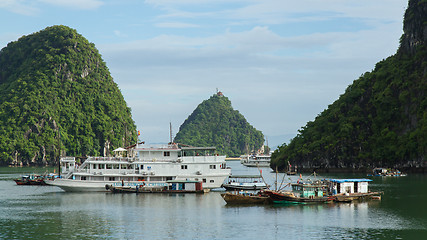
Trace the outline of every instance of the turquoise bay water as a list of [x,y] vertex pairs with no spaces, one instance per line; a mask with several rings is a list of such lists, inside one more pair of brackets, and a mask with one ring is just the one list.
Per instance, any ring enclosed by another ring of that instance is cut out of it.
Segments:
[[[424,239],[427,235],[427,209],[423,206],[427,201],[427,177],[423,175],[412,175],[405,177],[372,178],[371,190],[384,192],[382,200],[357,203],[306,205],[227,206],[217,191],[204,194],[171,195],[149,194],[74,193],[67,193],[58,188],[50,186],[18,186],[12,181],[23,173],[43,172],[47,169],[21,168],[0,168],[0,239],[185,239]],[[241,166],[238,161],[227,162],[232,169],[233,174],[257,174],[258,169]],[[276,175],[267,168],[263,168],[263,175],[267,182],[273,185]],[[362,175],[341,174],[320,176],[324,178],[335,177],[346,178],[367,177]],[[282,174],[277,174],[278,182],[282,180]],[[292,176],[291,180],[296,181],[297,176]],[[314,176],[302,175],[305,178]],[[285,183],[290,180],[286,176]]]

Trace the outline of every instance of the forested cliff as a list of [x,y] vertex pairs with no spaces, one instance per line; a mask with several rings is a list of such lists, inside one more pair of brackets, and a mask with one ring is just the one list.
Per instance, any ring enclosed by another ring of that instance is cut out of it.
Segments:
[[404,33],[401,38],[399,48],[396,54],[376,64],[374,71],[365,73],[351,84],[341,96],[324,111],[318,115],[313,122],[308,122],[288,144],[284,144],[276,150],[272,156],[271,168],[284,169],[289,163],[299,166],[299,169],[330,169],[334,168],[369,169],[375,167],[426,168],[427,136],[427,100],[426,96],[427,88],[427,0],[410,0],[404,18]]
[[114,148],[126,145],[136,140],[136,128],[131,116],[131,111],[128,107],[117,85],[113,80],[106,65],[97,49],[75,30],[65,26],[53,26],[33,34],[22,37],[18,40],[10,43],[0,51],[0,165],[13,164],[54,164],[60,154],[76,156],[89,155],[109,155]]
[[194,146],[212,146],[216,147],[219,153],[232,157],[237,157],[243,154],[247,154],[260,149],[264,142],[264,137],[261,131],[257,130],[247,122],[244,116],[237,111],[233,109],[230,100],[220,93],[212,96],[207,100],[203,101],[184,122],[180,127],[179,131],[173,141],[179,143]]

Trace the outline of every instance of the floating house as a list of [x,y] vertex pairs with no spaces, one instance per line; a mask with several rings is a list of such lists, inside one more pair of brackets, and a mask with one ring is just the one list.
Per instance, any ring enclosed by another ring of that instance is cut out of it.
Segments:
[[332,195],[341,194],[346,194],[363,193],[367,193],[369,192],[368,187],[368,182],[373,181],[369,179],[329,179],[329,188],[332,194]]

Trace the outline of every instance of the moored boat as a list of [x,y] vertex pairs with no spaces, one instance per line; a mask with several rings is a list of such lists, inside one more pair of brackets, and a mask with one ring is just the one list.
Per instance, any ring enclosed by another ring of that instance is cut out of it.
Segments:
[[182,180],[173,180],[168,182],[167,180],[168,186],[148,186],[144,183],[137,185],[133,187],[126,186],[118,186],[106,185],[105,188],[110,191],[114,193],[205,193],[202,186],[202,182],[198,181]]
[[46,185],[45,181],[43,176],[39,175],[34,175],[35,174],[31,175],[25,175],[18,179],[14,179],[17,185]]
[[368,174],[368,176],[407,176],[407,174],[403,173],[400,171],[396,169],[379,168],[375,168],[374,170],[373,168],[373,173],[372,175]]
[[268,185],[263,181],[262,176],[263,175],[230,175],[223,185],[221,186],[224,188],[228,191],[237,190],[260,190],[268,188]]
[[376,198],[382,194],[381,192],[370,192],[367,184],[373,180],[367,179],[329,179],[324,181],[328,186],[330,194],[334,197],[334,201],[339,202],[351,202],[357,200],[366,200]]
[[248,167],[270,167],[270,165],[271,155],[257,154],[253,154],[251,155],[242,155],[240,158],[241,164]]
[[225,156],[217,155],[215,147],[180,147],[175,143],[158,146],[148,146],[144,144],[137,144],[133,149],[129,148],[127,150],[129,155],[135,157],[88,157],[80,166],[74,157],[65,157],[61,158],[61,177],[52,181],[46,181],[47,184],[59,187],[66,191],[106,191],[105,186],[110,185],[117,187],[135,187],[141,185],[143,181],[147,187],[169,187],[168,181],[175,180],[181,180],[201,181],[204,189],[208,191],[215,188],[219,188],[224,181],[231,173],[231,169],[226,167]]
[[227,204],[265,204],[270,203],[270,199],[269,197],[265,195],[261,195],[260,193],[251,193],[245,192],[235,193],[225,192],[227,193],[222,193],[221,196]]
[[322,184],[295,183],[297,184],[291,184],[292,188],[292,191],[282,191],[266,190],[264,191],[270,198],[274,203],[289,204],[299,203],[303,204],[310,203],[323,203],[330,202],[334,199],[332,197],[322,195],[326,186]]

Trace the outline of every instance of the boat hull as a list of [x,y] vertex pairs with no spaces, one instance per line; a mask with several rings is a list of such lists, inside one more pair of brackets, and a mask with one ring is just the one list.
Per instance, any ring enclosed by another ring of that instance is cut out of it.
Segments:
[[169,193],[167,194],[176,193],[204,193],[204,190],[171,190],[167,189],[167,187],[121,187],[115,187],[110,185],[106,185],[105,188],[113,193],[164,193]]
[[224,193],[220,195],[222,196],[222,197],[227,204],[266,204],[270,202],[270,198],[266,196],[252,195],[235,194],[229,193]]
[[[119,181],[111,182],[113,181],[88,181],[68,179],[64,179],[58,178],[59,179],[45,181],[49,185],[56,186],[68,192],[104,192],[109,191],[104,187],[107,185],[117,186],[121,186],[134,187],[143,183],[140,181],[124,182],[123,184]],[[167,182],[156,182],[144,182],[147,186],[156,187],[154,186],[161,187],[168,186]]]

